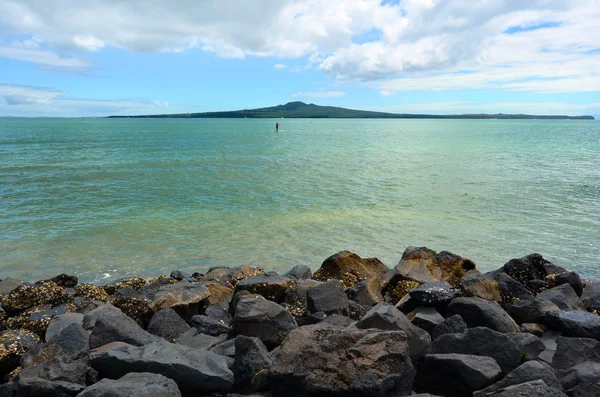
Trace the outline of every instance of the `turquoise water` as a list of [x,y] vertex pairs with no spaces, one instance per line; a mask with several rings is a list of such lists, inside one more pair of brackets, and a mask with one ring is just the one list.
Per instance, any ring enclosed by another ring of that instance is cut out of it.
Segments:
[[512,258],[538,252],[554,262],[593,278],[600,278],[600,121],[406,120],[279,120],[281,132],[274,133],[275,120],[57,119],[0,119],[0,275],[33,280],[63,272],[78,274],[85,282],[134,275],[148,276],[168,273],[172,270],[201,271],[211,266],[249,264],[282,271],[302,262],[316,270],[325,257],[347,248],[365,257],[376,256],[389,266],[395,265],[407,245],[424,245],[439,251],[448,250],[473,259],[483,271],[496,268]]

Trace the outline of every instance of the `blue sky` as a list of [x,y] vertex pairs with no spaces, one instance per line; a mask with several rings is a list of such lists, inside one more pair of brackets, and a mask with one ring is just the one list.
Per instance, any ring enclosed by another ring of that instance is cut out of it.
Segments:
[[320,104],[403,113],[485,113],[585,114],[600,115],[600,5],[598,0],[534,0],[522,3],[509,0],[412,0],[390,1],[368,0],[256,0],[250,3],[232,0],[178,1],[155,0],[150,7],[144,0],[115,1],[109,0],[84,1],[64,0],[59,7],[42,0],[0,0],[0,116],[104,116],[112,114],[151,114],[226,110],[269,106],[298,100]]

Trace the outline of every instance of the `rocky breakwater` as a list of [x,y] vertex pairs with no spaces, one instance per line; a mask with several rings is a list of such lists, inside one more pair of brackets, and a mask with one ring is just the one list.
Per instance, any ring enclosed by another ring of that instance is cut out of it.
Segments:
[[282,275],[247,266],[209,269],[205,274],[177,272],[153,279],[130,278],[102,286],[78,283],[75,276],[62,275],[33,284],[11,279],[0,280],[1,307],[0,312],[0,396],[86,396],[338,396],[553,397],[600,397],[600,284],[585,280],[535,254],[511,260],[494,272],[479,273],[474,262],[448,252],[437,253],[426,248],[408,247],[396,267],[390,269],[374,257],[365,259],[345,250],[326,259],[313,276],[309,266],[297,266]]

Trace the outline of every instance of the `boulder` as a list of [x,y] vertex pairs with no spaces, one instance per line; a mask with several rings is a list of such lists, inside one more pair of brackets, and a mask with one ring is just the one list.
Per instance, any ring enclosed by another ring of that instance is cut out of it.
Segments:
[[454,286],[458,285],[460,279],[470,270],[474,270],[476,267],[475,263],[470,260],[449,252],[445,251],[438,253],[425,247],[408,247],[404,252],[400,261],[395,268],[396,272],[408,279],[422,283],[440,281],[447,281]]
[[556,343],[556,351],[553,357],[552,366],[557,369],[566,369],[585,362],[591,362],[600,363],[600,342],[594,339],[584,338],[578,338],[562,337],[563,336],[557,338]]
[[167,308],[171,308],[177,312],[184,320],[189,321],[193,315],[198,314],[202,302],[209,297],[210,293],[208,287],[202,282],[191,282],[183,280],[176,284],[169,284],[161,287],[156,293],[153,300],[150,305],[150,309],[155,312]]
[[452,300],[460,296],[461,294],[460,290],[451,286],[448,282],[444,281],[438,282],[427,282],[409,291],[409,295],[421,305],[445,308]]
[[175,342],[179,336],[191,328],[171,307],[166,309],[163,309],[154,314],[148,326],[147,331],[152,334],[163,338],[170,342]]
[[159,341],[163,339],[144,330],[131,318],[126,315],[120,310],[110,305],[102,305],[86,314],[84,317],[84,328],[92,330],[89,341],[90,348],[94,349],[108,343],[118,341],[128,343],[137,346],[141,346],[150,343]]
[[408,317],[413,324],[425,330],[431,334],[434,328],[446,320],[437,312],[437,310],[433,307],[420,306],[413,311]]
[[584,362],[568,369],[559,371],[558,375],[566,392],[569,396],[584,397],[596,397],[600,396],[600,363],[596,362]]
[[220,342],[209,348],[208,350],[216,354],[233,358],[235,357],[235,338]]
[[376,258],[368,258],[364,259],[354,253],[347,251],[341,251],[331,256],[324,261],[319,269],[314,274],[313,279],[324,282],[333,279],[341,280],[345,287],[350,287],[354,285],[358,282],[370,278],[376,278],[380,277],[389,270],[383,263]]
[[256,275],[258,276],[249,277],[241,280],[236,284],[235,291],[237,292],[244,290],[254,294],[259,294],[267,299],[278,303],[282,303],[286,290],[290,287],[294,285],[295,281],[288,277],[280,276]]
[[560,390],[554,388],[549,386],[542,380],[534,380],[498,390],[492,394],[485,397],[567,397],[567,395]]
[[90,335],[80,324],[72,323],[48,340],[48,343],[58,346],[62,350],[66,352],[71,353],[86,351],[89,349],[89,341]]
[[137,290],[145,296],[151,301],[153,301],[157,292],[164,286],[174,284],[178,282],[176,280],[166,276],[162,276],[150,281],[145,285],[138,289]]
[[72,305],[62,305],[54,307],[50,305],[43,305],[28,309],[20,314],[9,318],[6,322],[7,328],[15,329],[19,328],[26,329],[37,334],[38,336],[43,337],[45,336],[46,330],[52,318],[58,315],[64,314],[75,309]]
[[22,368],[16,379],[19,396],[38,397],[43,397],[47,396],[60,397],[74,396],[85,389],[87,385],[96,381],[97,374],[91,367],[87,355],[75,354],[66,354],[54,345],[44,346],[40,345],[29,352],[22,360]]
[[344,287],[341,281],[337,280],[330,280],[322,284],[316,286],[307,290],[307,308],[310,313],[323,312],[327,314],[348,314],[349,303],[346,295],[344,292]]
[[210,293],[209,297],[207,299],[209,306],[212,305],[217,304],[225,310],[229,310],[229,304],[234,294],[234,289],[230,287],[224,286],[216,282],[207,282],[205,283]]
[[384,302],[380,302],[368,311],[356,324],[356,328],[361,329],[371,329],[371,328],[388,331],[392,331],[401,330],[405,332],[407,336],[408,350],[411,358],[415,363],[425,352],[431,342],[431,337],[426,331],[412,324],[408,318],[401,312],[393,306]]
[[545,324],[551,329],[561,331],[564,336],[587,338],[592,338],[600,341],[600,316],[588,312],[575,310],[573,311],[558,311],[550,312],[546,315]]
[[24,285],[16,288],[2,298],[1,302],[3,308],[9,316],[11,316],[35,306],[47,305],[55,306],[63,304],[70,300],[67,290],[53,282],[47,282],[42,284],[32,286]]
[[543,342],[537,337],[531,334],[527,333],[522,333],[511,333],[505,334],[512,339],[520,350],[524,360],[528,361],[533,360],[537,360],[539,356],[546,348]]
[[286,273],[285,272],[284,276],[297,280],[301,280],[310,279],[312,278],[312,272],[310,267],[306,265],[296,265]]
[[125,288],[130,288],[136,290],[140,290],[148,284],[146,280],[138,277],[131,277],[127,278],[122,278],[110,283],[103,286],[102,288],[105,290],[107,294],[112,295],[119,290]]
[[104,377],[115,379],[120,378],[130,372],[146,372],[163,375],[175,381],[183,396],[195,396],[202,393],[207,394],[213,392],[228,392],[233,385],[234,377],[228,366],[225,358],[205,350],[190,349],[186,347],[163,341],[157,343],[153,343],[140,347],[133,346],[125,343],[112,343],[90,352],[90,357],[93,367]]
[[581,296],[582,302],[584,306],[588,311],[593,312],[600,313],[600,283],[594,284],[588,283]]
[[45,339],[48,343],[54,336],[58,335],[61,331],[67,327],[72,324],[77,324],[83,326],[84,315],[79,313],[66,313],[53,317],[48,326],[45,335]]
[[227,339],[227,335],[212,336],[210,335],[199,333],[195,328],[191,328],[178,337],[176,343],[182,345],[190,347],[195,349],[208,350],[213,348]]
[[257,268],[245,265],[241,265],[233,268],[225,267],[216,267],[210,268],[203,278],[204,282],[213,281],[217,282],[220,284],[229,287],[234,288],[239,281],[251,277],[265,273],[263,268]]
[[560,335],[560,332],[552,331],[545,331],[540,339],[544,344],[546,348],[539,356],[539,359],[549,364],[552,364],[554,355],[555,355],[557,347],[557,340]]
[[6,295],[7,295],[17,288],[22,286],[29,285],[26,282],[8,277],[0,281],[0,298]]
[[538,297],[537,297],[525,300],[515,301],[507,305],[507,311],[512,318],[518,323],[542,323],[544,320],[548,312],[560,310],[558,306],[552,302]]
[[414,384],[416,392],[426,392],[436,394],[442,394],[448,397],[458,397],[471,396],[474,391],[482,389],[496,382],[501,377],[501,370],[495,360],[489,357],[461,354],[426,354],[420,364]]
[[40,341],[39,337],[35,334],[29,331],[19,329],[21,330],[5,330],[0,333],[0,379],[18,367],[22,356],[30,349],[37,345]]
[[447,311],[448,316],[459,314],[470,328],[484,326],[500,332],[519,332],[519,327],[515,322],[502,308],[496,301],[487,301],[481,298],[469,297],[455,298],[448,306]]
[[[383,300],[388,303],[396,305],[401,305],[400,301],[404,299],[409,299],[408,292],[413,289],[419,286],[421,283],[413,280],[409,280],[404,276],[398,273],[395,268],[385,273],[382,278],[381,285]],[[411,312],[418,304],[416,301],[411,299],[416,304],[406,310],[402,309],[405,312]]]
[[507,303],[518,301],[526,300],[530,299],[534,297],[533,293],[528,290],[520,283],[505,273],[501,272],[494,275],[493,279],[497,282],[499,287],[502,299],[502,302]]
[[471,297],[476,297],[488,300],[493,300],[499,302],[503,301],[502,300],[501,292],[497,281],[487,277],[475,270],[470,270],[461,279],[459,284],[464,296]]
[[124,313],[136,321],[141,327],[145,327],[148,323],[153,313],[149,307],[150,300],[140,292],[131,288],[127,287],[119,290],[114,293],[110,302],[114,306],[120,309]]
[[466,324],[460,315],[452,315],[444,320],[443,322],[434,327],[431,333],[432,337],[432,341],[443,335],[448,334],[458,333],[462,333],[467,332],[468,328]]
[[61,274],[46,280],[37,282],[36,285],[40,285],[45,283],[52,282],[61,287],[68,288],[74,288],[78,283],[78,279],[75,275]]
[[520,327],[520,331],[523,333],[529,333],[534,335],[538,337],[541,337],[545,331],[545,327],[541,324],[537,323],[522,323]]
[[210,318],[218,321],[227,326],[231,325],[232,318],[231,314],[220,305],[216,303],[214,303],[207,306],[204,312],[204,315]]
[[372,306],[379,302],[383,300],[381,293],[380,284],[380,278],[370,278],[359,282],[347,291],[348,298],[361,305],[368,306]]
[[526,288],[535,295],[544,291],[548,289],[552,288],[553,285],[549,282],[545,280],[531,280],[526,283]]
[[537,295],[536,298],[545,300],[553,303],[558,306],[562,310],[576,310],[582,308],[583,306],[579,298],[573,288],[570,284],[563,284],[558,286],[542,292]]
[[345,316],[334,314],[333,315],[327,316],[322,320],[325,323],[340,327],[346,327],[350,325],[355,322],[350,318]]
[[186,279],[191,279],[191,275],[183,271],[179,270],[175,270],[170,273],[170,277],[175,280],[178,281],[180,281]]
[[257,338],[240,335],[235,338],[235,349],[234,364],[232,369],[235,378],[234,389],[240,391],[248,392],[249,391],[261,391],[255,387],[255,378],[262,370],[265,378],[267,374],[267,370],[273,363],[273,358],[269,353],[265,345]]
[[574,272],[564,272],[566,273],[557,274],[553,277],[555,285],[559,286],[564,284],[568,284],[572,287],[576,294],[580,297],[583,291],[583,283],[578,274]]
[[519,366],[522,361],[521,351],[512,339],[506,334],[500,333],[484,327],[469,329],[466,333],[454,334],[448,334],[440,336],[433,341],[428,349],[427,354],[449,354],[454,353],[468,355],[485,356],[494,359],[498,364],[504,374],[507,374]]
[[365,315],[368,309],[368,307],[363,306],[356,302],[352,301],[348,301],[349,308],[348,311],[348,317],[352,319],[353,320],[357,321]]
[[406,336],[405,332],[368,330],[335,327],[327,324],[319,324],[301,327],[291,332],[282,344],[269,371],[269,389],[273,391],[273,395],[314,396],[328,395],[335,396],[402,396],[411,394],[414,375],[414,369],[409,356]]
[[172,380],[162,375],[150,373],[129,373],[117,380],[109,379],[104,379],[87,388],[76,396],[79,397],[172,397],[181,397],[181,394],[176,383]]
[[485,397],[491,395],[498,390],[531,381],[540,380],[544,381],[548,386],[562,391],[563,389],[561,384],[557,377],[554,369],[546,363],[538,361],[529,361],[524,363],[510,373],[503,379],[484,389],[473,393],[473,397]]
[[255,337],[259,338],[267,347],[272,348],[278,346],[287,334],[298,327],[290,313],[286,311],[283,307],[273,302],[267,300],[254,298],[242,298],[237,304],[233,323],[236,334]]
[[512,259],[501,268],[501,271],[507,274],[517,281],[524,285],[530,280],[539,279],[543,279],[548,275],[554,273],[555,266],[538,254],[534,253],[518,259]]
[[198,330],[199,333],[215,336],[222,335],[222,334],[229,335],[233,334],[233,329],[221,321],[211,318],[205,315],[196,315],[191,318],[190,325]]

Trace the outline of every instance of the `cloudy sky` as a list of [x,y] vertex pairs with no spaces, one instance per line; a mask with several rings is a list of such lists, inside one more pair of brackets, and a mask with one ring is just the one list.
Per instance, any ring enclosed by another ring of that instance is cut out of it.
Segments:
[[426,113],[517,112],[541,114],[600,115],[600,0],[157,0],[0,0],[0,116],[101,116],[113,114],[151,114],[223,110],[269,106],[296,100],[320,104],[396,112]]

